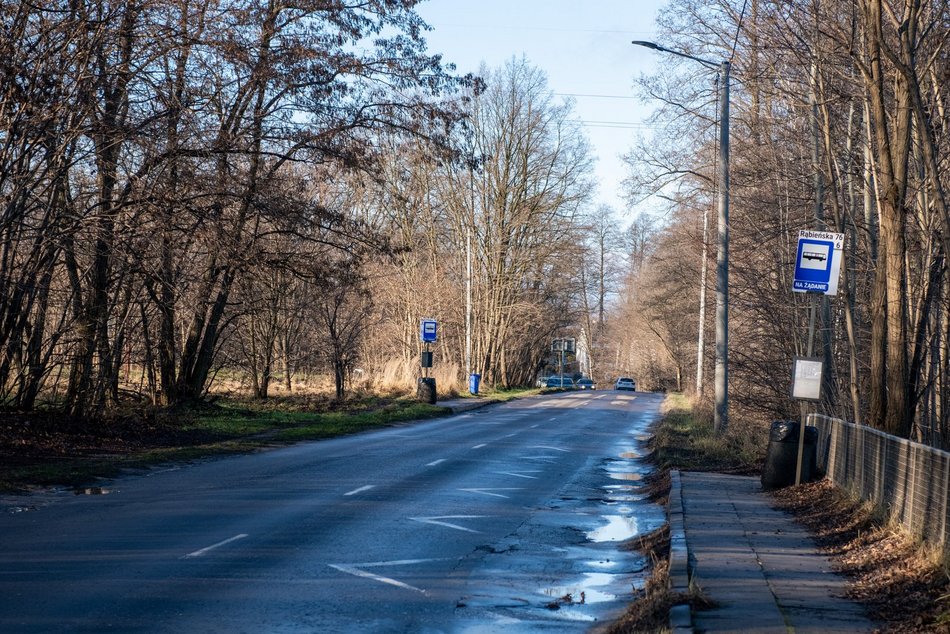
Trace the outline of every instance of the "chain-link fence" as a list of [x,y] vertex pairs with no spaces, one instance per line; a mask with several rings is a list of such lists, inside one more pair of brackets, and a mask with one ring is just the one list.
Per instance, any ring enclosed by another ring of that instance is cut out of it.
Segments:
[[833,482],[866,500],[879,504],[912,533],[930,543],[947,544],[948,520],[948,496],[950,481],[950,453],[883,433],[878,430],[813,413],[808,418],[808,423],[818,428],[818,465]]

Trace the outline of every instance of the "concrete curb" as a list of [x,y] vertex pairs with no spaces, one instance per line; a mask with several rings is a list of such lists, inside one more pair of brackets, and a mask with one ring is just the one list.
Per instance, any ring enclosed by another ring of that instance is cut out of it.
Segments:
[[[674,470],[670,472],[671,486],[669,496],[670,547],[669,574],[670,589],[677,594],[688,594],[689,588],[688,552],[685,531],[680,471]],[[669,619],[672,632],[684,634],[688,633],[692,634],[693,630],[690,604],[686,603],[673,606],[670,611]]]
[[448,409],[452,415],[467,411],[481,408],[499,402],[488,399],[459,399],[457,400],[452,400],[441,403],[437,402],[436,405]]

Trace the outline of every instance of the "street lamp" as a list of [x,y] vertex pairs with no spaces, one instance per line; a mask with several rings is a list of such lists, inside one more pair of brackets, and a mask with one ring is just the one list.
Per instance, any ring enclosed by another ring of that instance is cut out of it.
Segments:
[[728,426],[728,301],[729,191],[730,184],[729,171],[729,116],[730,62],[725,60],[718,63],[666,48],[655,43],[646,41],[633,41],[632,44],[675,55],[696,61],[713,70],[718,70],[722,79],[722,91],[720,99],[720,155],[719,166],[717,274],[716,279],[716,332],[715,365],[715,430],[720,433],[725,432]]

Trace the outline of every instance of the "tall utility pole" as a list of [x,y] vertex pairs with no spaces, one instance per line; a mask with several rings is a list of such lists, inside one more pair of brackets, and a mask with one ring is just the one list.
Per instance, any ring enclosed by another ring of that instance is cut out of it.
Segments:
[[465,354],[466,378],[470,377],[473,372],[472,361],[472,277],[473,273],[472,256],[472,230],[475,220],[475,161],[473,148],[473,153],[469,168],[469,178],[471,213],[471,220],[466,228],[466,259],[465,282],[466,301],[465,324]]
[[723,434],[728,428],[728,273],[730,178],[729,172],[730,150],[729,120],[730,116],[730,62],[722,61],[720,67],[721,80],[720,111],[720,144],[717,269],[716,288],[716,356],[715,379],[715,428],[718,433]]
[[705,335],[706,305],[706,290],[708,263],[708,209],[703,210],[703,227],[701,257],[700,288],[698,319],[697,363],[696,372],[696,395],[702,397],[704,390]]
[[472,365],[472,232],[469,226],[466,236],[466,273],[465,277],[466,297],[465,330],[465,352],[466,376],[471,376],[473,370]]
[[724,433],[728,427],[728,274],[730,179],[729,174],[729,160],[730,77],[731,65],[729,61],[715,62],[670,49],[649,41],[633,41],[632,44],[690,59],[719,72],[721,81],[721,90],[719,104],[720,137],[719,142],[720,154],[718,180],[718,234],[716,292],[715,407],[715,428],[718,433]]

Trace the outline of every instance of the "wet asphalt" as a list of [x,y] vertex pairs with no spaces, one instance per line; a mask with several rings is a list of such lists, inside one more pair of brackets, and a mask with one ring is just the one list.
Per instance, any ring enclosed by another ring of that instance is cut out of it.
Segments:
[[541,395],[454,416],[332,440],[154,470],[109,481],[81,493],[58,491],[0,498],[0,631],[7,632],[424,632],[585,631],[622,611],[643,581],[644,560],[619,544],[662,525],[664,510],[644,500],[639,481],[650,470],[641,457],[662,396],[601,391]]

